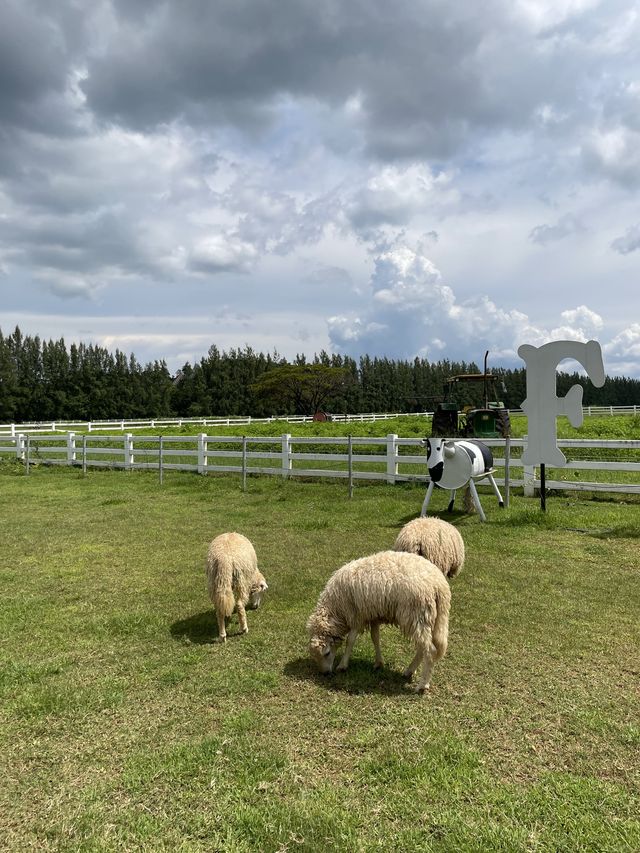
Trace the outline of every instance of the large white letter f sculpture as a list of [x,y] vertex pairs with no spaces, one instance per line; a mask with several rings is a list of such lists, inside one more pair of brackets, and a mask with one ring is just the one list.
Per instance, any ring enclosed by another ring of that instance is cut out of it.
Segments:
[[525,344],[518,347],[518,355],[526,362],[526,399],[521,405],[528,419],[528,442],[522,458],[524,465],[546,464],[556,467],[565,466],[566,458],[557,446],[556,419],[557,415],[566,415],[573,427],[581,427],[583,420],[582,403],[583,389],[581,385],[572,386],[564,398],[558,398],[556,394],[556,367],[562,359],[570,358],[580,363],[595,386],[600,387],[604,384],[605,376],[600,345],[597,341],[591,340],[586,343],[571,341],[555,341],[536,347]]

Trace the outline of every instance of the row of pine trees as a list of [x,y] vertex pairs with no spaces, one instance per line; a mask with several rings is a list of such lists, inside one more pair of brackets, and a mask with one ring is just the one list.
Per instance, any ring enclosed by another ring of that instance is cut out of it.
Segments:
[[[257,394],[253,384],[267,372],[287,362],[277,354],[256,353],[249,347],[222,352],[214,345],[197,364],[187,363],[173,376],[163,360],[141,365],[134,356],[92,345],[76,344],[66,345],[63,339],[45,341],[36,336],[23,335],[19,328],[5,337],[0,329],[0,423],[53,420],[88,420],[130,418],[221,416],[251,415],[255,418],[278,414],[313,414],[309,412],[283,411],[281,403]],[[433,362],[422,359],[401,361],[364,355],[357,361],[350,357],[322,352],[309,362],[299,355],[293,364],[312,363],[343,370],[345,380],[323,406],[328,411],[337,413],[423,411],[432,409],[436,399],[442,396],[444,380],[454,374],[480,372],[477,364],[444,360]],[[584,385],[584,405],[632,405],[640,403],[640,380],[621,377],[610,377],[600,390],[577,374],[560,374],[558,378],[558,395],[562,395],[576,381]],[[518,408],[525,397],[525,370],[494,368],[502,384],[498,395],[509,408]],[[465,387],[463,403],[479,402],[469,386]]]

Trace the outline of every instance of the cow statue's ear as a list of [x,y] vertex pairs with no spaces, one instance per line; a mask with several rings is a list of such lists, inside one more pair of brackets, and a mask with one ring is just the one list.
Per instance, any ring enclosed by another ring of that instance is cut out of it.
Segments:
[[455,454],[455,442],[452,440],[444,442],[443,452],[444,458],[452,458]]

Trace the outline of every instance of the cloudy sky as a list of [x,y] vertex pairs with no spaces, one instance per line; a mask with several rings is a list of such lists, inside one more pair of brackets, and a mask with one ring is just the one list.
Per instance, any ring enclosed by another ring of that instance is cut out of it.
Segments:
[[135,353],[141,361],[164,357],[172,370],[205,354],[212,342],[222,349],[247,345],[286,356],[318,352],[481,360],[489,348],[491,365],[522,365],[516,347],[563,338],[600,340],[608,374],[640,375],[640,6],[630,0],[362,0],[0,0],[0,329],[8,334],[17,323],[25,333],[90,342]]

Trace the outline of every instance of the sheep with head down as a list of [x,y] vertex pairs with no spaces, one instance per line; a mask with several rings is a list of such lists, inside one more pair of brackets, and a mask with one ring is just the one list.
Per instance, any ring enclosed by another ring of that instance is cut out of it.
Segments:
[[447,578],[452,579],[462,570],[465,559],[465,548],[463,539],[457,528],[445,521],[436,517],[421,517],[408,522],[400,531],[393,546],[395,551],[417,554],[425,558],[438,567]]
[[351,653],[358,635],[369,628],[375,649],[375,668],[383,666],[379,638],[380,624],[395,624],[415,645],[415,655],[404,671],[405,678],[412,678],[420,663],[423,667],[414,691],[423,693],[429,686],[433,664],[447,653],[448,623],[451,595],[448,583],[439,568],[418,555],[392,551],[385,551],[352,561],[338,569],[329,579],[307,624],[310,654],[323,674],[332,673],[336,652],[343,640],[347,637],[345,650],[337,670],[343,671],[347,669]]
[[215,608],[219,631],[218,642],[226,642],[226,621],[236,610],[240,626],[240,633],[248,633],[246,609],[257,609],[260,605],[263,593],[269,588],[263,574],[258,570],[256,553],[251,541],[241,534],[234,532],[218,535],[209,545],[206,561],[206,574],[209,596]]

